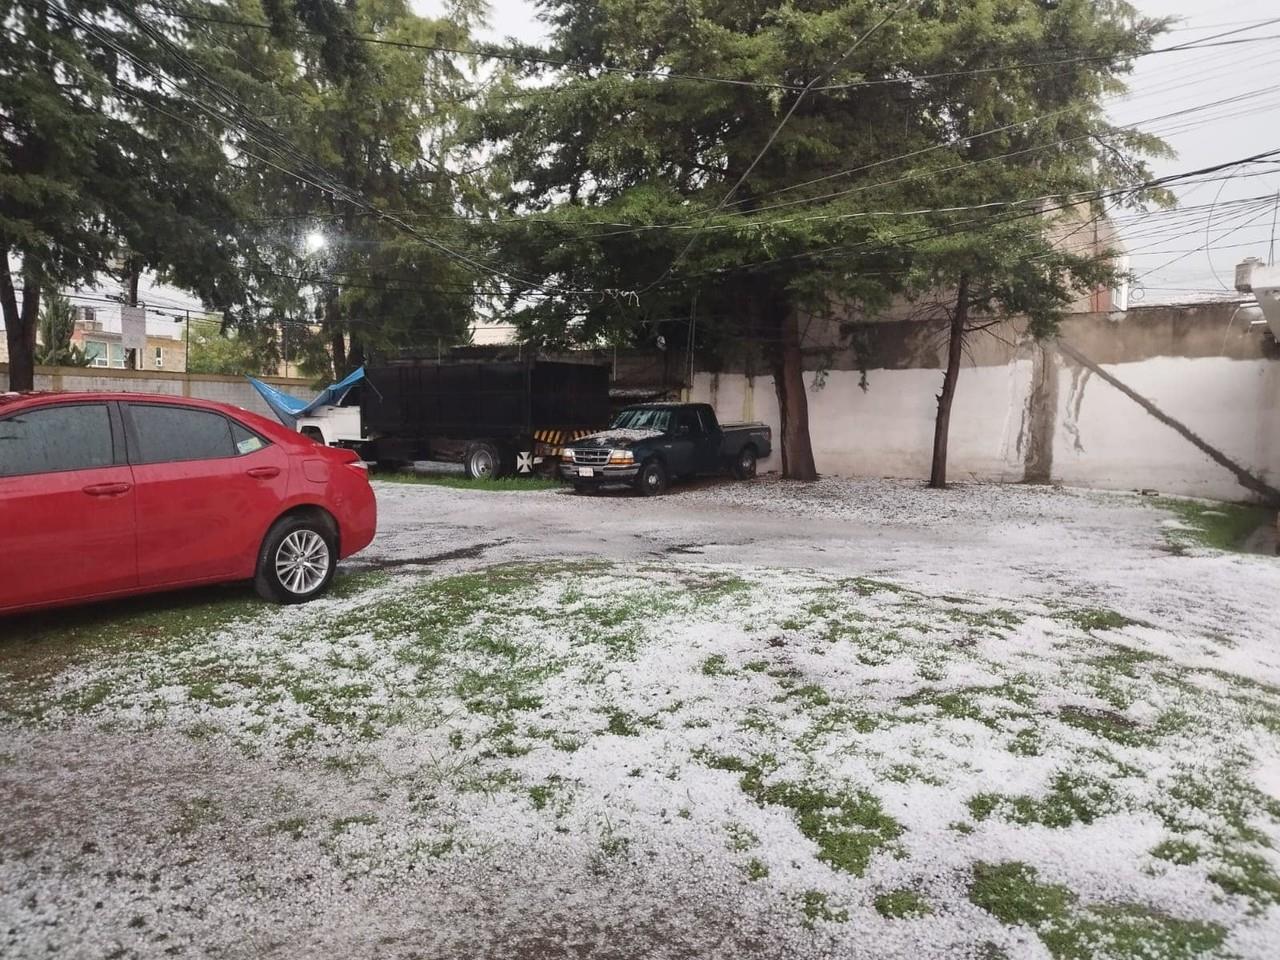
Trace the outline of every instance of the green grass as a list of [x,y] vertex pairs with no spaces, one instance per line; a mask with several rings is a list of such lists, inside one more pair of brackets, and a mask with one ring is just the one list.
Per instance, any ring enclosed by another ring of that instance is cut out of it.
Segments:
[[[6,619],[0,642],[0,659],[7,682],[0,685],[0,710],[16,709],[6,696],[15,680],[29,692],[38,691],[66,670],[121,655],[148,656],[192,648],[221,629],[272,615],[276,606],[260,599],[248,584],[227,585],[154,594],[77,607],[63,608]],[[339,568],[329,591],[336,598],[351,598],[387,581],[387,575],[377,572],[348,573]],[[229,675],[220,670],[217,680],[235,682],[243,671],[232,670]],[[191,683],[193,694],[203,688],[201,679]],[[205,690],[211,690],[213,678],[206,678]]]
[[918,893],[908,888],[899,888],[877,896],[874,901],[875,908],[880,915],[889,919],[898,919],[925,916],[932,913],[930,906]]
[[877,798],[863,790],[838,792],[808,784],[788,782],[765,784],[766,770],[771,765],[768,757],[748,762],[732,756],[711,756],[703,759],[714,768],[741,773],[740,788],[759,805],[785,808],[792,814],[801,833],[818,846],[818,859],[839,871],[861,876],[875,853],[901,835],[902,826],[884,812]]
[[999,864],[976,864],[969,890],[969,899],[1008,926],[1022,925],[1034,929],[1055,960],[1091,960],[1097,956],[1191,960],[1218,949],[1225,939],[1225,930],[1217,924],[1178,919],[1135,904],[1081,905],[1075,893],[1062,885],[1039,883],[1037,870],[1022,863],[1010,862]]
[[271,835],[284,836],[294,840],[301,840],[305,834],[308,821],[302,817],[292,817],[269,824],[266,829],[267,833]]
[[971,815],[979,822],[995,816],[1018,824],[1038,824],[1050,827],[1066,827],[1076,823],[1090,824],[1101,816],[1114,812],[1119,808],[1119,802],[1116,791],[1109,781],[1095,777],[1061,772],[1054,777],[1049,790],[1043,797],[982,793],[969,798],[968,805]]
[[1133,620],[1112,610],[1101,608],[1086,608],[1071,611],[1061,615],[1060,619],[1073,624],[1085,631],[1089,632],[1099,630],[1118,630],[1136,624]]
[[848,921],[849,917],[847,910],[840,908],[832,908],[827,894],[819,891],[810,890],[804,892],[801,899],[801,906],[808,925],[812,925],[816,921],[843,923]]
[[376,480],[394,483],[437,486],[454,489],[475,490],[487,492],[528,492],[561,489],[564,485],[556,479],[537,476],[516,476],[493,479],[473,479],[463,475],[449,474],[432,474],[401,471],[389,473],[381,472],[375,474]]
[[1209,503],[1171,498],[1157,498],[1153,502],[1156,507],[1173,514],[1190,529],[1173,529],[1167,531],[1168,540],[1176,547],[1195,545],[1223,551],[1239,551],[1250,534],[1263,525],[1276,522],[1275,511],[1255,505],[1230,503]]

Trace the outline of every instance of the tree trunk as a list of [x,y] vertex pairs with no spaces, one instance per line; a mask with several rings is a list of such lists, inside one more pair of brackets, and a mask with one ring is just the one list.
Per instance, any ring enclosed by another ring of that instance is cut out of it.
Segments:
[[365,355],[363,343],[353,332],[349,339],[349,343],[347,355],[348,372],[352,371],[363,365],[365,361]]
[[332,292],[325,306],[325,325],[328,329],[335,379],[342,379],[346,374],[347,357],[346,352],[346,342],[342,331],[339,326],[340,318],[336,292]]
[[22,307],[18,307],[16,294],[8,264],[8,249],[0,252],[0,305],[3,311],[9,357],[9,391],[34,391],[34,373],[37,323],[39,304],[39,291],[42,278],[28,257],[24,259],[23,291]]
[[936,419],[931,472],[929,487],[943,490],[947,484],[947,464],[949,425],[953,400],[956,390],[962,357],[963,342],[968,318],[968,297],[969,283],[967,275],[962,275],[959,283],[955,306],[952,312],[949,331],[947,368],[944,375],[943,388],[937,399],[938,410]]
[[335,379],[341,379],[346,376],[347,370],[346,344],[343,332],[335,327],[330,333]]
[[803,378],[803,357],[801,348],[798,318],[789,305],[780,304],[773,308],[776,312],[775,322],[768,325],[777,333],[778,339],[774,367],[775,387],[779,409],[782,476],[787,479],[814,481],[818,478],[811,445],[806,390]]

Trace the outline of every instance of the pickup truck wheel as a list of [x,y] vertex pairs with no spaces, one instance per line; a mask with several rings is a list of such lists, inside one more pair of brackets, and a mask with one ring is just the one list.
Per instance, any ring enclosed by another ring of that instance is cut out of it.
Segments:
[[500,451],[492,444],[483,441],[469,444],[466,450],[464,458],[464,466],[466,474],[469,478],[486,480],[495,479],[502,474],[502,461]]
[[654,496],[662,494],[666,490],[668,483],[668,475],[664,466],[659,460],[650,460],[642,466],[635,482],[637,491],[645,496]]
[[740,480],[748,480],[756,476],[757,468],[757,457],[755,449],[748,445],[738,455],[733,467],[733,475]]

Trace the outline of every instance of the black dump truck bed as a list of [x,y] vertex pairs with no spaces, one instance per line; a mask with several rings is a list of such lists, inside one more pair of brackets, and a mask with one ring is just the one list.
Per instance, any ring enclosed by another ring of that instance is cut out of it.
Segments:
[[405,361],[366,367],[366,384],[361,395],[362,430],[376,448],[374,459],[393,461],[426,458],[461,460],[471,473],[473,458],[481,466],[496,453],[495,474],[522,469],[546,446],[602,427],[610,421],[609,369],[604,365],[535,360],[522,362],[496,361],[433,362]]

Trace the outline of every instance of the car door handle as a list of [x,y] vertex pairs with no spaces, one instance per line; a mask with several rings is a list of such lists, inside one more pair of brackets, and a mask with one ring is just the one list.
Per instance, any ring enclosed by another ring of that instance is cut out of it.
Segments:
[[249,476],[256,479],[270,479],[278,476],[281,471],[279,467],[271,466],[262,466],[248,469],[245,473]]
[[131,488],[131,484],[120,482],[93,484],[84,487],[83,492],[88,495],[96,497],[113,496],[117,496],[128,492]]

